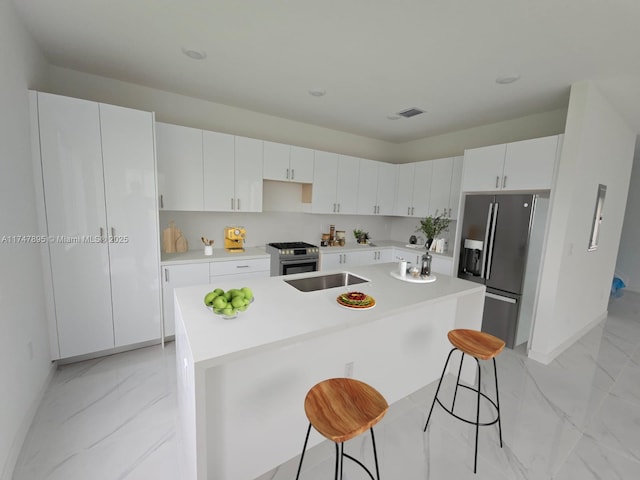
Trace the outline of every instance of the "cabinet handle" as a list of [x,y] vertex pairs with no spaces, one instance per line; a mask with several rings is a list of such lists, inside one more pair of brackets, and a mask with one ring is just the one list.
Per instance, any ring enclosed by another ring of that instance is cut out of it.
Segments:
[[376,207],[374,204],[373,213],[376,214],[377,213],[376,208]]
[[449,208],[449,218],[451,218],[452,212],[451,208]]
[[496,176],[496,181],[495,188],[499,188],[499,176]]
[[235,210],[240,211],[240,200],[238,197],[237,202],[237,209]]
[[160,198],[160,208],[164,208],[164,205],[163,196],[161,193]]
[[340,213],[340,203],[337,204],[338,207],[337,212]]
[[286,178],[288,181],[289,177],[289,168],[287,168],[286,171]]
[[507,177],[506,174],[503,178],[503,182],[502,187],[503,189],[506,188]]
[[165,268],[164,270],[165,282],[169,283],[169,270]]
[[344,263],[346,264],[347,263],[347,259],[346,254],[343,254]]
[[247,268],[250,266],[248,265],[236,265],[236,268]]
[[291,169],[291,180],[294,180],[294,175],[295,177],[294,173],[294,169]]
[[334,203],[333,206],[333,212],[336,213],[336,203]]
[[234,200],[235,199],[231,198],[231,210],[234,210]]
[[102,227],[99,228],[100,241],[103,242],[104,242],[104,228]]
[[413,217],[414,213],[414,207],[411,207],[411,214]]
[[410,208],[412,207],[408,207],[407,210],[407,214],[409,217],[410,213]]

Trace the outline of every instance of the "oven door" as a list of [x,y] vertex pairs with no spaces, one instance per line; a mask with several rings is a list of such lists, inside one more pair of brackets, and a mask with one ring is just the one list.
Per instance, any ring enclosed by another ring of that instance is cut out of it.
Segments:
[[301,259],[281,260],[280,265],[280,275],[288,275],[293,274],[313,272],[318,271],[318,261],[317,257],[312,259]]

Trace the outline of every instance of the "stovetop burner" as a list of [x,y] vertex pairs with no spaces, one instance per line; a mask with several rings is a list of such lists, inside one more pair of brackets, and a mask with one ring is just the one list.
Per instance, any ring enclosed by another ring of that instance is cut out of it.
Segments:
[[314,248],[317,246],[303,242],[276,242],[274,243],[269,243],[268,245],[273,247],[277,249],[291,249],[310,248]]

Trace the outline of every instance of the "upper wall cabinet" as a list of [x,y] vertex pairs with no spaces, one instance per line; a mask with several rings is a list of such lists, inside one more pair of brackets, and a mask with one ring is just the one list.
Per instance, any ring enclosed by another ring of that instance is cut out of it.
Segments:
[[357,158],[328,152],[316,151],[315,155],[312,200],[312,213],[328,213],[355,214],[357,209],[358,191],[357,181],[359,169],[359,159]]
[[357,213],[362,214],[391,215],[393,214],[395,196],[397,165],[383,162],[361,159],[360,161],[358,181],[358,190]]
[[160,208],[165,210],[255,212],[262,212],[263,148],[263,141],[255,139],[167,124],[157,123],[156,127]]
[[264,144],[264,173],[263,178],[267,180],[271,180],[304,183],[313,183],[314,153],[312,149],[265,141]]
[[424,161],[415,163],[399,164],[398,169],[396,199],[395,203],[394,214],[400,216],[423,217],[428,214],[431,185],[431,180],[433,165],[433,161]]
[[562,135],[552,136],[504,144],[465,150],[462,187],[463,191],[538,190],[546,190],[551,188],[556,161],[560,151]]
[[160,208],[165,210],[194,211],[202,210],[203,206],[203,130],[156,122],[156,129],[158,187],[160,198]]

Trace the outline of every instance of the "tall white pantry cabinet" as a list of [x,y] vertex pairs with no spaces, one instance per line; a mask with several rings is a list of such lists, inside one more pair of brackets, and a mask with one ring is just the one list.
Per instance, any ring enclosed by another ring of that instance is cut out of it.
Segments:
[[30,92],[32,109],[34,158],[36,173],[41,172],[39,191],[43,200],[41,226],[49,239],[43,247],[45,271],[45,285],[49,286],[52,359],[68,358],[155,340],[161,337],[161,314],[157,193],[153,113],[38,92]]

